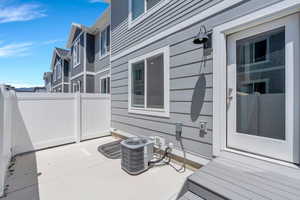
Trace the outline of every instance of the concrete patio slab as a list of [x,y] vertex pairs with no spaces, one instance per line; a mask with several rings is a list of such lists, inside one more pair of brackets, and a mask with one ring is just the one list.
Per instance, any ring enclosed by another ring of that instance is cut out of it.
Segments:
[[185,180],[192,172],[188,170],[184,173],[179,173],[169,166],[155,167],[140,175],[136,176],[131,176],[122,170],[120,164],[120,160],[110,160],[97,151],[98,146],[115,140],[111,136],[79,143],[53,148],[20,156],[16,158],[13,174],[8,177],[7,184],[9,183],[8,196],[0,200],[64,200],[68,199],[77,200],[97,200],[101,199],[112,200],[155,200],[165,200],[174,199],[182,186]]

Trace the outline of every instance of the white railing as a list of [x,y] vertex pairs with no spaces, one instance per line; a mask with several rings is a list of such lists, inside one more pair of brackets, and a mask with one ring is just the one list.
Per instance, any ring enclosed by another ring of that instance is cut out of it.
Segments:
[[109,135],[110,133],[110,114],[111,110],[110,103],[110,96],[97,94],[86,94],[36,93],[16,93],[13,91],[6,91],[3,86],[0,93],[0,152],[1,158],[0,162],[1,166],[0,173],[0,197],[4,188],[5,172],[9,163],[11,156],[41,149],[84,140]]

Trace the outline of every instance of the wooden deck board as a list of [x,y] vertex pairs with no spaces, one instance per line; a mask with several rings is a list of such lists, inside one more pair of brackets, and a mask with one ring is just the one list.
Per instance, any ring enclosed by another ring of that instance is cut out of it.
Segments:
[[[300,185],[299,180],[297,183],[293,183],[294,181],[287,177],[262,170],[254,169],[247,165],[247,166],[241,164],[231,160],[225,159],[220,159],[216,160],[216,163],[220,163],[226,166],[228,166],[239,171],[242,169],[242,173],[248,174],[248,178],[253,179],[253,181],[257,180],[259,185],[259,183],[263,183],[271,186],[275,189],[293,194],[299,197],[300,195],[300,189],[296,187]],[[297,185],[292,185],[295,184]]]
[[297,195],[284,190],[276,184],[274,184],[269,181],[265,181],[265,179],[256,177],[250,174],[247,174],[242,168],[238,169],[234,169],[231,167],[229,167],[224,164],[220,164],[216,162],[214,162],[207,168],[203,169],[203,171],[208,173],[212,173],[216,176],[224,179],[231,183],[236,184],[245,189],[256,193],[261,196],[265,197],[267,199],[278,200],[287,199],[297,199]]
[[211,162],[199,170],[189,178],[189,180],[199,185],[199,187],[228,199],[236,200],[249,199],[260,199],[264,200],[268,199],[275,200],[300,200],[300,170],[295,168],[291,168],[270,163],[265,163],[261,161],[237,159],[224,158],[220,157],[215,159]]
[[[247,200],[254,199],[257,197],[254,193],[250,194],[249,191],[247,191],[237,186],[230,184],[229,184],[225,181],[221,179],[219,179],[213,176],[203,172],[200,170],[194,174],[190,177],[191,180],[198,184],[202,187],[204,187],[209,190],[217,193],[229,199]],[[260,197],[259,197],[256,199],[264,199]]]

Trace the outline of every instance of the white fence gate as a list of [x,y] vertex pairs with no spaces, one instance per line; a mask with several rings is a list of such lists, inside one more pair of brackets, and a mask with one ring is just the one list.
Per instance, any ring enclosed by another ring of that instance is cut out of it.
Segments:
[[16,93],[12,91],[6,91],[3,86],[0,92],[0,171],[0,196],[3,194],[5,173],[11,156],[41,149],[75,142],[79,142],[83,140],[109,135],[110,131],[111,104],[109,95],[91,94],[40,93]]

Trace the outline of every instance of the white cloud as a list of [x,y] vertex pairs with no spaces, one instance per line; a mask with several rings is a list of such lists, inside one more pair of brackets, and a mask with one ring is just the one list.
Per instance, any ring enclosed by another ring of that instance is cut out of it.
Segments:
[[20,21],[27,21],[32,20],[38,18],[45,17],[46,15],[44,12],[44,10],[41,10],[40,5],[34,4],[25,4],[18,6],[0,7],[0,23],[4,23]]
[[90,3],[101,3],[99,2],[103,3],[105,1],[101,0],[89,0]]
[[13,43],[2,46],[0,46],[0,58],[3,57],[21,56],[25,56],[29,54],[29,51],[30,49],[33,45],[34,44],[29,42],[26,42],[22,43]]
[[62,42],[65,40],[59,39],[55,39],[51,40],[45,41],[40,44],[44,45],[54,44],[57,43]]

